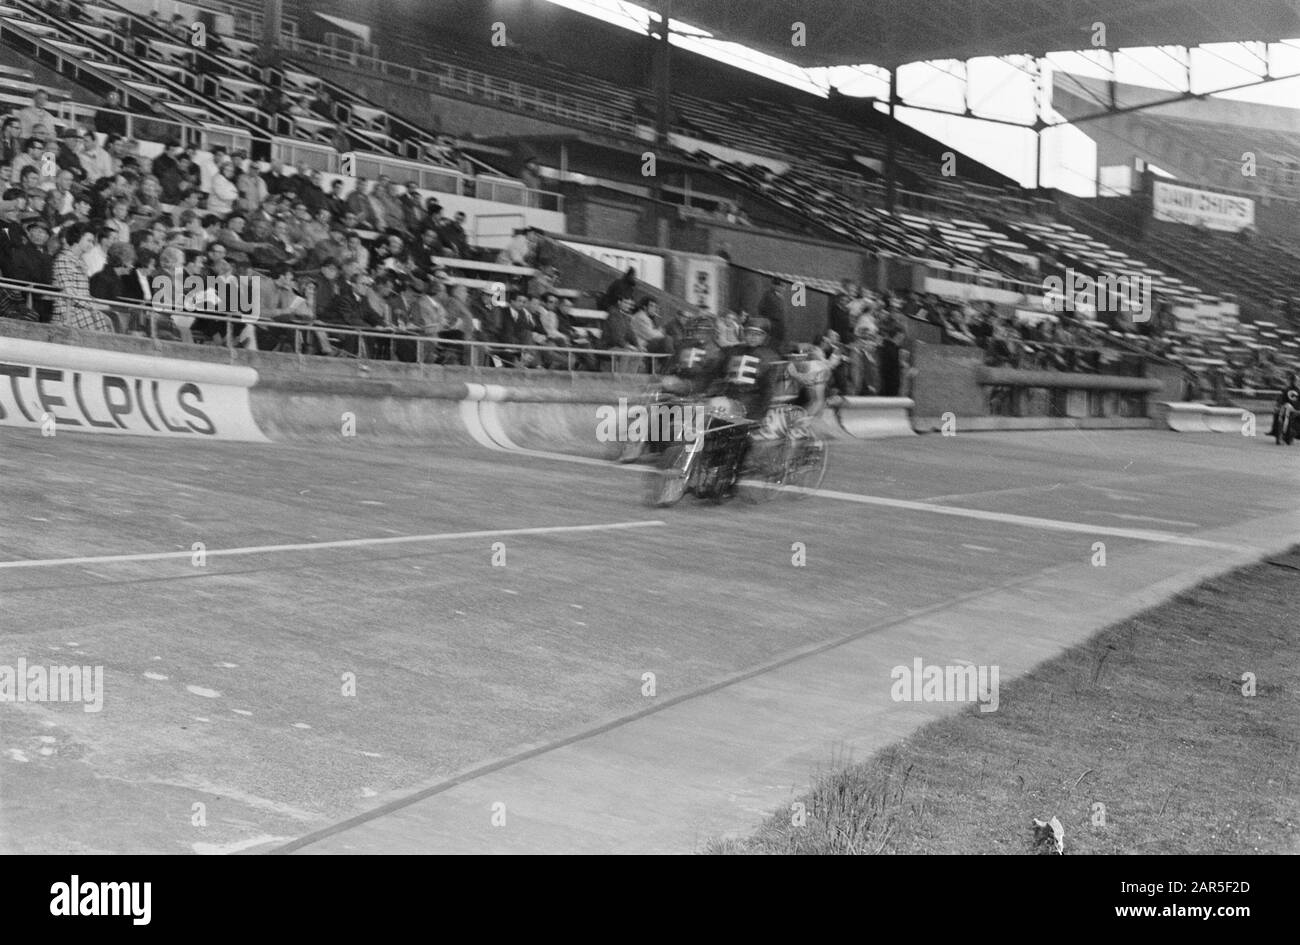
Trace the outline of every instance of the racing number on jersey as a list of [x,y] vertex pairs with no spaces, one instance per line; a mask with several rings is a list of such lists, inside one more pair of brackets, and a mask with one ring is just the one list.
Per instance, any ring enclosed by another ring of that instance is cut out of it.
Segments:
[[692,347],[682,351],[680,361],[680,366],[685,369],[691,369],[697,366],[704,356],[704,349]]
[[731,383],[739,385],[755,385],[758,370],[762,362],[759,358],[748,355],[737,355],[730,359],[727,371],[727,380]]

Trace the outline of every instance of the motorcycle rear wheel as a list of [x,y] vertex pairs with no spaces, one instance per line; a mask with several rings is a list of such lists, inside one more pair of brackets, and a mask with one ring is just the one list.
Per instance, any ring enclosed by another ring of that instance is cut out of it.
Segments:
[[[825,476],[828,463],[828,450],[825,441],[819,436],[814,435],[793,441],[787,454],[786,484],[804,489],[815,489],[819,488]],[[806,493],[796,491],[790,493],[794,499],[806,497]]]

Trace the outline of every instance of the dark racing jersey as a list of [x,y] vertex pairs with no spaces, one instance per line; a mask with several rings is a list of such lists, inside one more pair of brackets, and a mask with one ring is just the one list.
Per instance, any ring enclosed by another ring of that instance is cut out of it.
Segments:
[[713,393],[731,398],[743,404],[748,418],[752,420],[761,420],[771,400],[775,380],[784,363],[776,352],[765,345],[753,346],[741,344],[725,350],[720,372],[715,381]]
[[672,363],[665,373],[680,378],[689,384],[689,394],[702,394],[720,373],[723,359],[723,350],[713,342],[707,342],[703,344],[687,344],[677,349],[673,356]]

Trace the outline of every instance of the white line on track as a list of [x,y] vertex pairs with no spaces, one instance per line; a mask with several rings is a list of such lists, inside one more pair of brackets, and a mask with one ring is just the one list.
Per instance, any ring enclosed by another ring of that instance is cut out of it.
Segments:
[[[643,520],[601,524],[506,529],[331,541],[205,550],[206,557],[233,556],[283,552],[306,551],[456,540],[462,539],[620,530],[664,526],[665,522],[658,520]],[[102,563],[146,561],[186,558],[191,558],[196,552],[184,551],[30,560],[0,561],[0,569],[47,567]]]
[[936,505],[931,503],[792,486],[782,486],[786,490],[841,501],[974,519],[1058,531],[1071,532],[1097,536],[1119,537],[1161,543],[1242,551],[1248,551],[1247,547],[1168,532],[1098,525],[960,507]]
[[[1099,536],[1128,538],[1142,541],[1235,551],[1252,550],[1242,546],[1168,532],[1097,525],[936,504],[932,501],[915,501],[792,486],[772,486],[751,481],[752,485],[798,492],[834,500],[953,516],[1020,526]],[[652,473],[656,470],[633,466],[618,466],[602,460],[524,449],[513,442],[500,425],[496,412],[496,403],[488,400],[462,401],[461,407],[462,417],[477,442],[492,450],[586,465],[596,465]]]

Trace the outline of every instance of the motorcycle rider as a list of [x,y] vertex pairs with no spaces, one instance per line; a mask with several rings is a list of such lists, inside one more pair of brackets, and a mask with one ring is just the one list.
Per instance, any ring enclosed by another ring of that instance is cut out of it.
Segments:
[[748,419],[758,424],[751,431],[737,460],[737,468],[742,468],[751,450],[769,448],[784,432],[777,428],[774,415],[769,412],[778,381],[784,374],[787,365],[769,344],[770,324],[766,318],[750,318],[743,326],[741,343],[724,350],[721,372],[712,386],[711,393],[728,405],[728,412],[734,420]]
[[1287,426],[1291,421],[1291,415],[1300,409],[1300,379],[1295,372],[1289,375],[1287,386],[1276,398],[1273,419],[1273,425],[1268,435],[1273,437],[1280,443]]
[[[698,316],[687,322],[681,344],[676,350],[660,382],[662,392],[673,397],[688,399],[702,397],[721,369],[723,351],[717,343],[717,328],[713,318],[706,316]],[[642,456],[648,444],[645,439],[627,442],[618,460],[621,464],[634,462]],[[655,451],[663,450],[663,441],[657,441],[650,446]],[[674,431],[673,435],[681,435]]]

